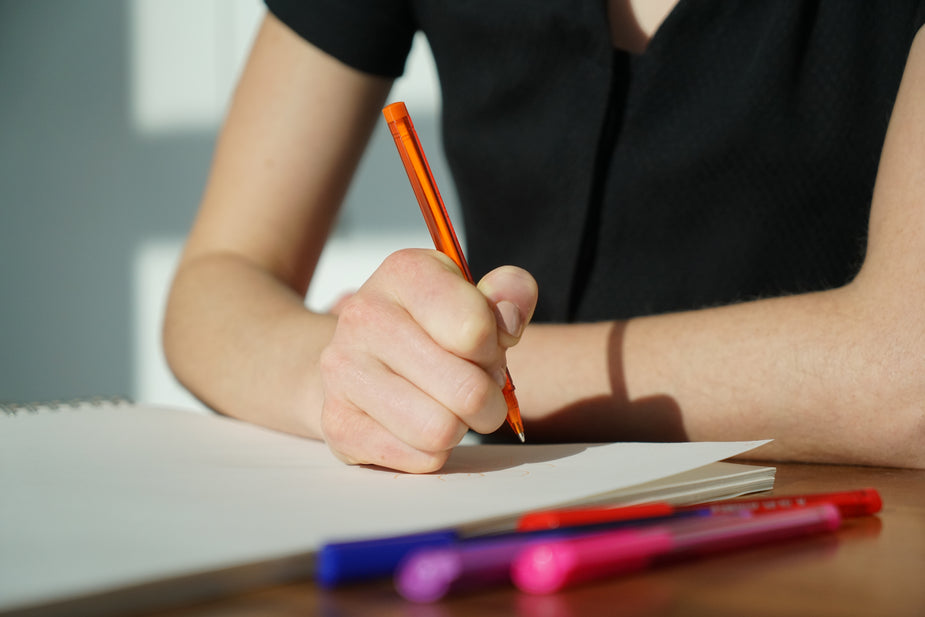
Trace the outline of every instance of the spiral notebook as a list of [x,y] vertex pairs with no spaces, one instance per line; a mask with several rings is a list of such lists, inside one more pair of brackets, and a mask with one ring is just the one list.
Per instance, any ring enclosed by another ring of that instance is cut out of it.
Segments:
[[377,468],[346,466],[331,455],[325,445],[214,415],[113,401],[101,400],[65,405],[3,406],[0,416],[0,614],[103,615],[153,609],[312,576],[313,554],[324,541],[380,536],[451,527],[472,533],[502,526],[524,511],[567,504],[597,502],[629,503],[656,500],[689,503],[772,489],[775,468],[717,462],[760,446],[763,442],[649,444],[465,445],[457,448],[445,468],[435,474],[409,475]]

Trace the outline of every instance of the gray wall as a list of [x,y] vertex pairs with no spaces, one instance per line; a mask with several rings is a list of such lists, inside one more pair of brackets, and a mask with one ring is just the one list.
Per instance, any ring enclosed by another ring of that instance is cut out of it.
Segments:
[[[195,212],[208,167],[215,135],[212,130],[152,138],[134,132],[129,114],[129,81],[128,3],[120,0],[0,0],[0,401],[30,401],[102,394],[132,394],[131,260],[135,247],[147,237],[184,236]],[[340,222],[338,234],[422,226],[387,132],[380,126]],[[415,119],[438,177],[449,179],[442,160],[437,154],[436,118],[418,115]],[[453,188],[444,180],[443,193],[450,203]]]

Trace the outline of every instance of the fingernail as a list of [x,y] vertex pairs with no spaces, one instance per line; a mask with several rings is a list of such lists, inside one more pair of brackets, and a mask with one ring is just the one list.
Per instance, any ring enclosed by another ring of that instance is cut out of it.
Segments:
[[510,335],[516,338],[520,337],[523,325],[523,321],[518,307],[510,301],[502,300],[496,304],[496,309],[500,318],[502,328]]
[[499,386],[499,387],[504,388],[506,384],[507,380],[507,372],[505,367],[501,367],[494,371],[492,375],[493,378]]

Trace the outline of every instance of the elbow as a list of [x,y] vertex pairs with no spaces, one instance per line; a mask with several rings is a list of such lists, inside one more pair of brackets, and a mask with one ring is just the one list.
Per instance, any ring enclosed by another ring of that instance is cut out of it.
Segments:
[[167,366],[179,382],[185,385],[186,381],[184,358],[188,357],[190,352],[189,347],[191,338],[188,325],[189,320],[183,309],[183,300],[179,289],[182,285],[181,274],[178,272],[168,293],[163,321],[160,327],[160,341],[163,354]]

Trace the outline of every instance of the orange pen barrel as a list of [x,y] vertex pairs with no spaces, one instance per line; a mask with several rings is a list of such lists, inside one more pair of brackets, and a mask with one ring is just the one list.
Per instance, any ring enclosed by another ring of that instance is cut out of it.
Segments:
[[413,125],[404,102],[395,102],[382,110],[395,141],[410,181],[436,248],[451,258],[462,271],[468,281],[474,282],[454,229]]
[[[443,202],[406,107],[403,102],[395,102],[385,107],[382,111],[393,137],[436,249],[450,257],[458,266],[467,280],[474,284],[474,280]],[[519,404],[514,393],[514,387],[509,372],[506,371],[506,382],[502,390],[508,409],[507,421],[522,443],[525,439]]]

